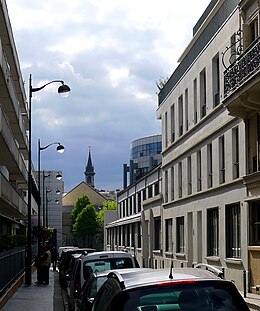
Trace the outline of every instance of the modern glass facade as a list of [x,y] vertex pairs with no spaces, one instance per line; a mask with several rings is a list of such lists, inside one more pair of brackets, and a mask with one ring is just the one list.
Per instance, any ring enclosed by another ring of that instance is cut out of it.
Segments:
[[144,175],[149,171],[156,166],[161,163],[162,140],[161,135],[155,135],[147,137],[141,138],[134,141],[130,144],[130,181],[135,181]]

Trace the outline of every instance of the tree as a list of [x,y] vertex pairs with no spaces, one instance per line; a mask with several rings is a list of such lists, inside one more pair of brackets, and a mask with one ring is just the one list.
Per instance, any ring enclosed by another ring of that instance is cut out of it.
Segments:
[[169,77],[162,77],[158,80],[160,81],[156,81],[156,84],[159,90],[160,91],[161,91],[169,79]]
[[98,228],[97,215],[93,205],[90,203],[82,209],[80,213],[78,215],[75,222],[72,227],[73,236],[82,237],[85,246],[86,240],[87,242],[87,246],[88,246],[92,247],[93,243],[93,238],[97,232]]
[[82,196],[78,198],[74,206],[74,208],[71,213],[71,226],[73,230],[73,225],[74,225],[78,216],[87,205],[91,204],[91,203],[87,195],[82,195]]

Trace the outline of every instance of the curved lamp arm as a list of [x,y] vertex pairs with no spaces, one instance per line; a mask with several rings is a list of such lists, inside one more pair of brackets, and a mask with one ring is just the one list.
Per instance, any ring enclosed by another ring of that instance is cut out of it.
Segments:
[[39,146],[39,150],[44,150],[51,146],[52,145],[56,144],[57,146],[58,144],[57,148],[56,148],[59,153],[63,153],[65,148],[64,148],[63,144],[62,146],[59,142],[54,142],[49,144],[45,146],[42,146],[44,147]]
[[30,85],[30,93],[37,92],[41,90],[47,86],[48,85],[54,83],[59,83],[63,84],[58,88],[58,93],[65,93],[70,91],[71,90],[69,86],[65,84],[63,80],[53,80],[40,87],[34,88]]

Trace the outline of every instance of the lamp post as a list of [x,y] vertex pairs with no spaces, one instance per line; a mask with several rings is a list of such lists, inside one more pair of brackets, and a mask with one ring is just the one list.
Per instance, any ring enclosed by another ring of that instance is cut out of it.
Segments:
[[31,138],[31,130],[32,124],[31,115],[32,93],[37,92],[41,90],[51,83],[55,83],[57,82],[62,84],[58,89],[58,93],[62,94],[66,94],[70,91],[70,87],[64,84],[63,80],[55,80],[51,81],[40,87],[34,88],[32,86],[32,76],[30,73],[29,82],[29,91],[28,114],[29,119],[28,132],[28,202],[27,223],[28,221],[27,228],[27,244],[25,262],[25,282],[27,285],[31,285],[32,278],[31,274],[32,252],[32,245],[31,241],[32,229],[31,218],[32,206],[31,202],[32,190],[32,171]]
[[[61,142],[54,142],[49,144],[45,146],[41,146],[40,141],[40,139],[38,139],[38,188],[40,196],[39,198],[38,217],[38,253],[40,252],[41,238],[41,233],[40,235],[41,229],[40,231],[41,223],[41,164],[40,166],[41,160],[41,151],[46,149],[53,145],[58,145],[56,149],[58,153],[63,153],[64,151],[64,146],[59,143]],[[45,221],[43,216],[43,223],[45,226]],[[45,177],[43,172],[43,183]],[[43,192],[43,197],[44,195],[44,190]]]

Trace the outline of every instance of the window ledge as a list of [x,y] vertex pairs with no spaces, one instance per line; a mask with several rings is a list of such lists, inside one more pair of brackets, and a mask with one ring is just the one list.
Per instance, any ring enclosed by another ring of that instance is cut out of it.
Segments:
[[239,265],[242,264],[242,260],[239,258],[226,258],[224,261],[227,263],[231,264],[235,264]]
[[185,253],[175,253],[176,257],[186,258],[185,257]]
[[153,254],[156,255],[161,255],[162,251],[161,253],[161,250],[153,250]]
[[165,251],[167,252],[164,252],[164,253],[167,258],[171,257],[169,258],[173,258],[173,252],[169,251]]
[[216,256],[208,256],[205,258],[208,262],[209,261],[219,262],[220,261],[220,257]]

